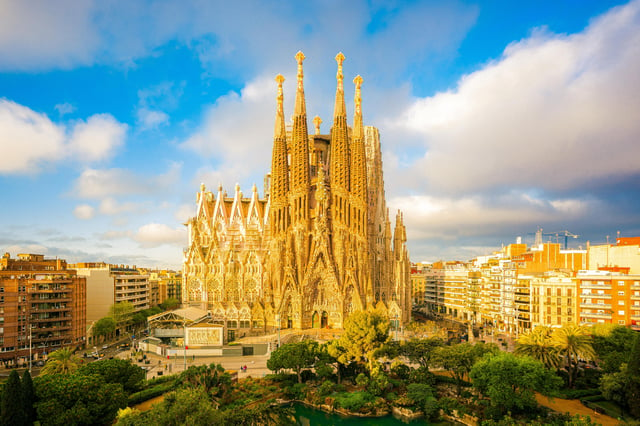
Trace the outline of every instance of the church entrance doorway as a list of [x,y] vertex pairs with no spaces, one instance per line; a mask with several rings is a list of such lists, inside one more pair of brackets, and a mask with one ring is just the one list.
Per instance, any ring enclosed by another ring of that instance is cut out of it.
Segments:
[[291,317],[288,317],[287,320],[287,327],[285,328],[292,328],[292,321]]
[[328,328],[328,315],[326,311],[323,311],[322,314],[321,319],[321,323],[320,327],[323,328]]
[[317,312],[314,312],[312,316],[312,328],[319,328],[320,326],[320,318]]

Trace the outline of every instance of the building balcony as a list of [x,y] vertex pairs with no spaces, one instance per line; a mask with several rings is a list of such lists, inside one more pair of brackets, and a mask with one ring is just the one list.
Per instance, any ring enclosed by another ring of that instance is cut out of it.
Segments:
[[608,284],[590,284],[582,283],[578,286],[581,288],[598,289],[609,289],[609,291],[612,287],[610,283]]
[[629,317],[633,320],[640,320],[640,315],[632,315]]
[[36,312],[38,313],[57,312],[67,312],[72,310],[72,308],[70,307],[64,307],[56,308],[52,307],[49,307],[45,308],[33,308],[28,311],[32,313]]
[[580,315],[581,318],[602,318],[609,319],[613,318],[611,313],[587,313],[581,312]]
[[581,293],[577,295],[582,298],[592,298],[607,299],[611,299],[611,294],[604,294],[586,293]]
[[613,308],[611,304],[607,304],[587,303],[581,303],[579,308],[599,309],[609,309]]
[[53,297],[51,298],[44,298],[30,299],[27,301],[33,304],[44,303],[69,303],[73,300],[69,297],[63,297],[65,298],[57,297]]
[[631,298],[629,299],[634,300],[640,300],[640,295],[633,295],[629,297]]

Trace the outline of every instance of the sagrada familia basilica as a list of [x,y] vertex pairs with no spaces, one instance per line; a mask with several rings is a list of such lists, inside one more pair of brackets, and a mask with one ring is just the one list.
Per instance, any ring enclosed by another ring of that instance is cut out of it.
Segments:
[[344,57],[341,53],[336,56],[338,68],[333,122],[329,135],[320,133],[320,117],[314,117],[315,133],[309,134],[303,79],[303,52],[297,52],[297,85],[293,123],[286,125],[283,103],[283,75],[277,75],[277,105],[270,176],[266,176],[264,196],[260,196],[255,185],[247,198],[236,184],[234,196],[229,196],[220,185],[216,193],[208,191],[203,183],[197,195],[197,214],[187,222],[189,230],[189,245],[184,256],[183,304],[209,310],[213,322],[246,334],[263,332],[279,328],[341,328],[351,312],[376,308],[383,310],[394,324],[408,324],[411,306],[409,257],[406,247],[406,232],[401,212],[397,213],[393,233],[385,200],[379,132],[375,127],[364,126],[361,107],[361,76],[355,78],[355,108],[352,126],[347,125],[342,66]]

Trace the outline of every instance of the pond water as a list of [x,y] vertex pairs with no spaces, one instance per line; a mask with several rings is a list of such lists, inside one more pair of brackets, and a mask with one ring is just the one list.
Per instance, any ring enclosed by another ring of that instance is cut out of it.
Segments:
[[390,415],[384,417],[372,418],[348,417],[344,417],[337,414],[331,414],[300,404],[294,404],[295,416],[297,424],[303,426],[347,425],[368,426],[406,426],[407,424],[414,425],[430,425],[422,419],[414,420],[409,422],[400,420]]

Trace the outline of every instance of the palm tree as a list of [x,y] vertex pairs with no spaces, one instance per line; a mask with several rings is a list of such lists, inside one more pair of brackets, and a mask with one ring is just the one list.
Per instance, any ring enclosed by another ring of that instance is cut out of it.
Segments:
[[552,332],[551,328],[546,326],[539,326],[531,331],[520,336],[516,343],[515,352],[518,355],[525,355],[542,362],[547,368],[556,370],[559,367],[560,359],[557,348],[551,338]]
[[44,375],[51,374],[68,374],[77,370],[82,362],[80,358],[74,354],[72,350],[68,348],[62,348],[51,353],[45,365],[39,373]]
[[581,359],[587,361],[595,359],[596,355],[591,343],[592,339],[591,335],[586,327],[573,324],[569,324],[555,330],[552,334],[552,341],[557,346],[559,355],[563,358],[569,371],[569,387],[573,387],[573,380],[577,371],[578,360]]

